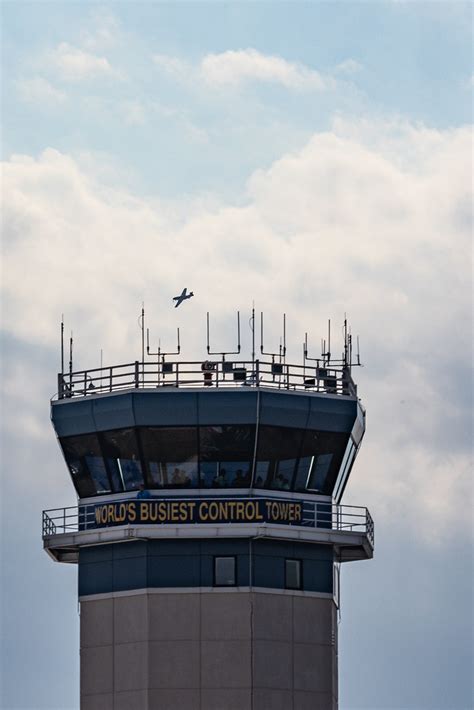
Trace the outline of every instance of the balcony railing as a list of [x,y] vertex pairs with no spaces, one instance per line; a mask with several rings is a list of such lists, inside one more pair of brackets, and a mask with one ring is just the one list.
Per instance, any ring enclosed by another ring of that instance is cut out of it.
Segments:
[[171,387],[179,388],[200,387],[263,387],[350,396],[357,396],[357,389],[352,379],[349,368],[336,368],[302,365],[294,365],[283,362],[257,360],[246,361],[207,360],[184,362],[177,361],[143,362],[136,361],[132,363],[84,370],[58,375],[58,399],[88,396],[128,389]]
[[[291,523],[290,527],[310,528],[328,531],[336,531],[362,534],[367,538],[372,548],[374,547],[374,524],[371,516],[367,508],[356,506],[337,505],[329,503],[303,500],[303,517],[301,523]],[[53,509],[43,511],[42,524],[42,530],[43,540],[48,539],[52,536],[78,533],[98,529],[96,514],[97,504],[87,504],[72,507]],[[218,522],[219,525],[239,526],[241,523],[230,522],[226,523]],[[138,523],[136,524],[143,529],[148,526]],[[152,498],[147,500],[159,501],[164,499]],[[101,524],[100,529],[104,530],[108,527]],[[171,523],[157,523],[157,525],[168,525]],[[137,498],[119,502],[126,503]],[[173,499],[179,501],[184,499]],[[109,527],[118,527],[115,525]]]

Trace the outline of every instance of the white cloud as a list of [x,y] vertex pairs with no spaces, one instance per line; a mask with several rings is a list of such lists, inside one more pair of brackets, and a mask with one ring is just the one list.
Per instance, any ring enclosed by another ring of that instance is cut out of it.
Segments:
[[50,55],[50,61],[63,79],[69,81],[78,81],[103,77],[118,77],[119,75],[112,67],[107,58],[95,55],[65,42],[61,42],[57,47]]
[[65,93],[55,87],[43,77],[38,76],[36,77],[20,79],[16,83],[16,87],[19,94],[23,101],[41,104],[59,104],[64,102],[67,97]]
[[359,61],[349,58],[338,64],[335,68],[335,72],[340,74],[351,75],[355,74],[362,70],[363,66]]
[[[324,333],[327,315],[339,321],[346,309],[362,341],[365,369],[356,373],[360,395],[368,409],[368,432],[347,493],[352,502],[370,505],[386,527],[400,525],[432,545],[469,525],[469,515],[460,516],[460,495],[463,510],[468,511],[471,486],[468,471],[470,455],[469,418],[469,330],[453,326],[470,322],[470,130],[433,131],[420,126],[338,120],[331,131],[316,134],[300,151],[287,155],[249,178],[245,206],[220,203],[180,204],[135,197],[123,189],[104,185],[100,175],[90,175],[72,158],[49,149],[36,159],[17,156],[4,165],[4,265],[2,292],[5,330],[30,346],[55,346],[61,311],[76,334],[76,366],[97,366],[100,348],[104,348],[106,364],[134,359],[139,354],[138,308],[146,300],[153,343],[160,337],[172,347],[176,324],[182,326],[183,358],[194,359],[204,353],[205,314],[209,307],[223,346],[234,344],[232,308],[248,309],[252,299],[267,312],[268,343],[277,342],[282,311],[288,312],[289,359],[299,361],[303,333],[309,329],[311,349]],[[197,297],[177,314],[171,312],[170,297],[185,285],[193,289]],[[244,349],[249,346],[248,333],[243,333]]]
[[231,50],[218,54],[207,54],[200,63],[200,70],[203,77],[209,84],[220,86],[241,84],[251,81],[257,81],[281,84],[289,89],[302,90],[321,90],[327,87],[327,81],[320,73],[297,62],[291,62],[277,56],[263,54],[253,48],[235,51]]
[[170,55],[162,54],[153,54],[152,59],[155,65],[166,73],[181,79],[189,78],[194,70],[192,66],[179,58]]
[[128,100],[121,102],[120,109],[126,123],[133,126],[141,126],[145,124],[147,120],[147,112],[143,102],[136,100]]
[[120,24],[118,18],[108,9],[103,8],[93,11],[90,21],[90,27],[81,31],[81,46],[89,50],[95,51],[101,49],[113,47],[118,41],[120,37]]

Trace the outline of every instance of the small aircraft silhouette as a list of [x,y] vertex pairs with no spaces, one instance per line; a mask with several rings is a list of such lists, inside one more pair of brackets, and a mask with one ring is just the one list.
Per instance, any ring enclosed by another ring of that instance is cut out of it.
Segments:
[[176,301],[175,308],[176,308],[185,300],[190,298],[194,296],[194,292],[189,292],[191,293],[187,294],[187,288],[184,288],[182,292],[179,296],[174,297],[172,300]]

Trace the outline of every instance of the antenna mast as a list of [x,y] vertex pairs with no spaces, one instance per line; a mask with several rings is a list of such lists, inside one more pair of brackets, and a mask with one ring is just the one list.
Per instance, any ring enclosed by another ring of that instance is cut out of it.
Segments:
[[61,374],[63,377],[64,373],[64,314],[62,314],[61,317],[60,337],[61,343]]
[[210,339],[209,316],[209,312],[207,312],[207,353],[210,355],[222,355],[223,363],[225,360],[225,356],[233,354],[240,354],[241,349],[240,332],[240,313],[241,312],[237,311],[237,351],[215,352],[212,351],[210,345]]

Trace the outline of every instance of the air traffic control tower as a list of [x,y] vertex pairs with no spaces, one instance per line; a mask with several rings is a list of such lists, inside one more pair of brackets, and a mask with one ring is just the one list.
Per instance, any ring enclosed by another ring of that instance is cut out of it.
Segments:
[[237,353],[213,353],[208,342],[206,360],[184,362],[163,352],[150,353],[134,363],[77,372],[72,367],[58,376],[58,393],[52,402],[52,420],[78,499],[77,507],[43,511],[43,547],[55,561],[77,564],[80,613],[80,710],[335,710],[338,706],[338,618],[340,564],[373,557],[374,529],[368,509],[341,505],[341,499],[365,430],[365,416],[351,374],[351,338],[345,330],[343,358],[334,362],[325,343],[321,358],[312,360],[305,345],[302,365],[287,364],[285,343],[276,354],[264,353],[262,316],[260,358],[240,359],[240,338]]

